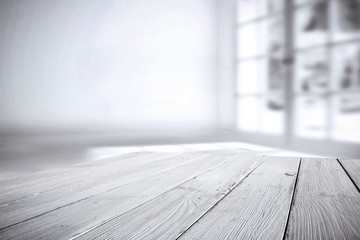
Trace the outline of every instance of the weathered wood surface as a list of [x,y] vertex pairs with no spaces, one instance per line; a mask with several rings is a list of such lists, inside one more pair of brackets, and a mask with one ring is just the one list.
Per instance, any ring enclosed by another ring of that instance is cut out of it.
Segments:
[[336,240],[347,239],[351,240],[356,239],[360,239],[360,194],[353,183],[348,177],[336,159],[312,159],[306,158],[302,160],[295,195],[295,200],[291,210],[286,236],[286,239],[317,239]]
[[[0,222],[0,229],[58,208],[87,198],[136,181],[145,177],[155,174],[168,168],[172,168],[177,166],[197,159],[206,156],[205,154],[193,154],[188,153],[170,157],[163,157],[169,154],[159,155],[156,159],[149,160],[145,157],[140,161],[130,161],[127,163],[114,163],[98,171],[90,172],[91,174],[80,177],[78,176],[70,177],[62,181],[54,183],[50,183],[41,188],[35,186],[29,187],[26,191],[27,197],[18,197],[21,193],[17,192],[15,200],[6,202],[0,205],[0,215],[4,218]],[[51,191],[44,191],[50,187]]]
[[68,187],[66,183],[82,182],[87,179],[95,179],[97,176],[108,175],[112,173],[110,170],[116,171],[123,168],[127,168],[141,165],[145,163],[166,158],[173,156],[179,155],[181,154],[167,153],[131,153],[116,157],[105,159],[102,161],[92,161],[89,163],[85,163],[74,165],[70,167],[41,172],[22,177],[17,178],[6,181],[0,182],[0,204],[15,200],[24,198],[28,196],[31,196],[35,193],[44,193],[59,188],[66,188]]
[[356,185],[359,191],[360,187],[360,159],[339,159],[339,160],[341,164],[344,168],[347,173],[348,173],[352,180]]
[[264,161],[265,157],[257,157],[253,156],[243,157],[241,156],[233,158],[217,167],[197,177],[192,179],[168,192],[124,214],[105,223],[94,229],[83,234],[75,239],[89,239],[104,238],[109,239],[113,238],[122,239],[174,239],[179,236],[182,232],[189,227],[203,215],[236,185],[242,180]]
[[[220,155],[208,155],[204,157],[199,157],[181,165],[165,169],[136,181],[97,195],[91,196],[53,210],[35,218],[26,220],[4,229],[0,230],[0,236],[4,239],[67,239],[88,229],[106,220],[126,212],[133,208],[138,206],[192,178],[225,161],[234,156]],[[35,201],[33,207],[46,208],[46,204],[53,204],[50,202],[38,206]],[[6,218],[12,220],[12,213],[8,212]],[[2,225],[9,225],[2,218]],[[26,215],[27,208],[21,211]]]
[[182,239],[278,239],[282,239],[286,226],[290,206],[293,194],[299,162],[300,158],[278,157],[272,157],[268,159],[253,172],[221,201],[179,238]]
[[236,155],[232,154],[177,153],[131,153],[99,161],[93,161],[64,168],[0,182],[0,239],[68,239],[74,237],[84,239],[102,238],[135,239],[222,239],[360,239],[360,194],[356,186],[359,182],[359,161],[350,159],[303,159],[299,166],[300,158],[269,157],[261,164],[262,158],[247,154]]

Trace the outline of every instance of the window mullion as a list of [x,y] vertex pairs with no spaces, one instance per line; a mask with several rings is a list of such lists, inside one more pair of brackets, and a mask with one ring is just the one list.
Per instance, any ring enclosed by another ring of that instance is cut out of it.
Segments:
[[294,47],[294,38],[293,34],[294,24],[294,17],[293,0],[284,0],[284,19],[286,19],[285,23],[284,38],[284,53],[285,75],[285,132],[284,130],[285,136],[285,143],[289,147],[291,144],[294,134],[294,113],[293,109],[294,103],[293,85],[294,81],[293,73],[294,51],[293,52]]

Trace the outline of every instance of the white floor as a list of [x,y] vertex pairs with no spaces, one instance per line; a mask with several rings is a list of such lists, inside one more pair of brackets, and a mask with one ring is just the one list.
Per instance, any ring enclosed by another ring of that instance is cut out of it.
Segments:
[[252,152],[257,154],[261,154],[275,156],[290,156],[317,157],[321,157],[321,156],[304,153],[287,151],[286,150],[273,148],[257,145],[239,142],[217,142],[213,143],[200,143],[184,144],[162,145],[153,145],[135,146],[113,147],[101,147],[93,148],[89,149],[88,154],[90,159],[99,159],[116,155],[128,152],[141,151],[164,152],[196,152],[229,153],[237,153]]
[[98,160],[130,152],[143,152],[147,151],[156,152],[197,152],[220,153],[229,153],[233,154],[246,152],[263,155],[284,156],[295,156],[322,157],[304,153],[287,151],[282,149],[271,148],[258,145],[236,142],[224,142],[173,144],[143,145],[120,145],[112,144],[106,145],[105,143],[99,144],[88,144],[81,146],[74,144],[64,144],[66,141],[48,143],[33,140],[31,141],[7,144],[2,144],[0,148],[0,180],[16,177],[20,175],[56,168],[63,167],[81,162]]

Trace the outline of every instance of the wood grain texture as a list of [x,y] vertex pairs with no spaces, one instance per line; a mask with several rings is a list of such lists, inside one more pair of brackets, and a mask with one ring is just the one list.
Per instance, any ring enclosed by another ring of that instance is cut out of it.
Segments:
[[[92,196],[70,204],[37,217],[0,230],[0,236],[4,239],[67,239],[92,227],[106,220],[121,214],[173,188],[182,183],[223,162],[229,158],[229,156],[223,155],[208,155],[205,157],[201,157],[180,165],[165,169],[155,174],[142,178],[142,179],[97,195]],[[44,207],[52,202],[42,204]],[[26,214],[26,209],[23,209],[23,213]]]
[[115,163],[100,171],[96,170],[90,175],[86,175],[81,178],[75,176],[65,181],[59,182],[56,188],[49,191],[45,191],[34,186],[25,192],[30,193],[31,191],[32,195],[11,201],[0,205],[0,215],[3,216],[0,222],[0,229],[34,217],[74,202],[80,201],[87,198],[136,181],[145,177],[151,175],[168,168],[171,168],[179,164],[183,164],[188,161],[192,161],[197,158],[205,156],[204,154],[191,154],[187,153],[178,156],[161,158],[164,156],[159,155],[159,160],[153,161],[148,161],[145,156],[144,161],[139,161],[134,164],[132,162],[120,164]]
[[299,163],[299,158],[280,157],[270,157],[253,172],[221,201],[179,238],[182,239],[272,239],[281,239],[285,230],[294,187]]
[[347,173],[348,173],[352,180],[356,185],[359,190],[360,188],[360,159],[339,159],[340,162],[343,167]]
[[4,194],[13,193],[16,191],[22,191],[35,185],[41,188],[46,188],[49,183],[54,184],[73,177],[85,177],[89,175],[93,175],[94,171],[108,170],[112,166],[113,168],[120,167],[126,167],[129,165],[143,164],[143,163],[180,155],[183,153],[158,153],[150,152],[142,153],[136,152],[121,155],[119,156],[93,161],[86,162],[69,166],[66,167],[39,172],[0,182],[0,203],[2,203],[4,198]]
[[306,158],[302,160],[295,195],[295,200],[291,209],[289,221],[285,239],[310,239],[323,240],[360,239],[360,194],[346,174],[336,159],[315,159]]
[[175,154],[153,153],[146,153],[142,154],[136,153],[131,153],[116,157],[74,165],[69,167],[47,171],[37,173],[3,182],[0,183],[0,204],[1,204],[15,200],[25,198],[39,192],[44,193],[55,189],[69,187],[65,184],[70,184],[78,180],[87,179],[93,179],[97,176],[102,176],[102,174],[108,174],[110,173],[109,169],[118,170],[118,169],[130,167],[165,158],[175,156]]
[[[83,162],[64,167],[47,170],[23,175],[25,176],[20,176],[13,178],[0,180],[0,186],[1,192],[8,188],[17,188],[31,186],[30,184],[37,183],[32,181],[38,181],[40,184],[42,179],[49,179],[52,175],[56,175],[61,178],[63,174],[67,174],[62,170],[66,169],[69,171],[74,171],[80,167],[87,169],[86,167],[91,166],[99,166],[100,163],[104,163],[104,164],[115,161],[120,161],[123,159],[135,158],[133,157],[144,155],[140,152],[130,152],[132,153],[127,153],[107,158],[102,159]],[[146,155],[150,156],[156,154],[151,152],[146,152]]]
[[243,156],[233,158],[217,167],[197,177],[190,180],[185,183],[138,207],[80,236],[75,239],[91,239],[104,238],[109,239],[113,238],[122,239],[174,239],[177,237],[214,205],[237,184],[247,176],[250,172],[264,161],[265,157]]

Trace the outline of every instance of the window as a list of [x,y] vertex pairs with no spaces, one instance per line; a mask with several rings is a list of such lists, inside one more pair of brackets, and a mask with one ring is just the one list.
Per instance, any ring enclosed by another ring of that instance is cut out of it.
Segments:
[[236,77],[237,129],[241,132],[253,133],[283,137],[309,139],[321,141],[340,141],[360,143],[360,0],[238,0],[236,29],[237,45],[236,65],[237,71]]
[[275,134],[282,134],[284,130],[284,71],[282,62],[284,53],[284,11],[281,1],[275,0],[273,1],[240,1],[238,5],[238,16],[237,37],[238,41],[237,62],[237,92],[238,122],[237,126],[240,131],[254,131]]

